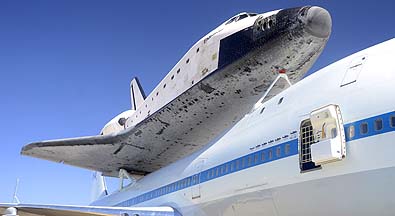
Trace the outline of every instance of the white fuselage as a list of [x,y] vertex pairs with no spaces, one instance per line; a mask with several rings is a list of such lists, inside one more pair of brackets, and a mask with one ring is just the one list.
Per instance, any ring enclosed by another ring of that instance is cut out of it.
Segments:
[[[393,182],[395,182],[395,146],[393,142],[395,138],[395,97],[391,96],[394,91],[395,67],[392,62],[395,58],[395,39],[383,43],[349,56],[315,73],[292,86],[258,107],[227,131],[203,149],[192,155],[157,171],[143,178],[131,187],[122,190],[97,201],[92,205],[129,206],[171,206],[184,215],[374,215],[395,215],[395,203]],[[319,169],[301,172],[298,149],[300,149],[300,125],[312,111],[331,104],[339,105],[346,135],[347,156],[340,161],[325,164]],[[247,164],[231,168],[235,161],[252,156],[252,161],[245,160]],[[266,158],[255,160],[253,156],[266,153]],[[382,127],[376,128],[375,123],[377,119],[382,119]],[[354,126],[354,135],[350,137],[350,125]],[[362,128],[366,122],[367,128],[366,134]],[[273,156],[268,158],[269,150]]]

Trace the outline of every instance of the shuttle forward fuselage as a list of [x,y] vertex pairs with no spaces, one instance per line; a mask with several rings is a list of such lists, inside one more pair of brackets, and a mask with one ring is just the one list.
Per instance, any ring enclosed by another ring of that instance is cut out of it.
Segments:
[[[395,56],[395,38],[343,59],[319,71],[297,83],[273,98],[258,106],[227,132],[213,141],[209,146],[190,156],[143,178],[131,187],[97,201],[93,205],[134,206],[170,206],[176,209],[183,215],[373,215],[393,215],[395,211],[394,191],[395,171],[394,147],[393,142],[395,138],[395,100],[390,93],[394,91],[395,69],[392,63]],[[337,107],[340,112],[333,116],[340,127],[333,126],[332,130],[325,130],[325,124],[311,131],[314,142],[309,144],[308,153],[312,162],[319,157],[325,157],[317,147],[324,143],[337,139],[345,141],[345,149],[340,158],[334,157],[313,167],[304,167],[306,136],[303,132],[306,120],[313,122],[313,128],[317,110],[327,107]]]

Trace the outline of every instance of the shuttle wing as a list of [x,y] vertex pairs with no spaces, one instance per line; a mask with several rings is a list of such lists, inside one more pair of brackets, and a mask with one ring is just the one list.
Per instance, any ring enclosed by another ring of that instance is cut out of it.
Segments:
[[131,208],[123,207],[108,207],[86,206],[57,205],[46,205],[24,204],[0,204],[0,215],[7,215],[11,216],[15,215],[24,216],[39,216],[43,215],[50,216],[99,216],[122,215],[157,216],[172,216],[177,215],[173,208],[169,207],[135,207]]
[[[194,152],[206,145],[216,137],[221,135],[227,129],[240,119],[252,108],[254,100],[247,100],[243,93],[236,91],[230,93],[228,97],[222,96],[222,92],[217,90],[205,83],[200,83],[177,98],[133,127],[128,128],[118,133],[86,137],[37,142],[24,146],[21,153],[25,155],[71,165],[101,172],[103,175],[117,177],[121,168],[132,174],[143,175],[153,172]],[[270,89],[270,82],[260,88],[260,92]],[[235,106],[232,100],[238,100],[244,106]],[[260,98],[258,93],[253,92],[256,98]],[[278,83],[278,79],[274,79],[274,83]],[[251,94],[249,91],[244,94]]]
[[[101,172],[103,175],[117,177],[121,168],[132,174],[143,175],[153,172],[194,152],[206,145],[214,138],[221,134],[225,129],[239,120],[252,107],[248,106],[224,106],[225,98],[212,89],[209,93],[206,84],[202,83],[186,91],[188,94],[183,94],[133,127],[129,127],[120,132],[107,135],[103,135],[66,139],[44,141],[32,143],[23,147],[20,154],[48,160]],[[218,97],[218,101],[206,100],[207,96],[211,98]],[[251,103],[245,100],[245,104]],[[237,91],[235,94],[241,95]],[[218,106],[223,107],[218,110]]]

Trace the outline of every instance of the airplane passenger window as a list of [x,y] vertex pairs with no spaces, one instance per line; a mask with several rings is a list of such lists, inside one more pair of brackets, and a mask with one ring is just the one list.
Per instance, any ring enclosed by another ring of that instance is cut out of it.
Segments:
[[352,124],[348,129],[349,138],[353,138],[355,135],[355,128]]
[[171,78],[172,81],[174,79],[174,75],[172,75]]
[[190,60],[189,57],[186,61],[187,65],[188,64]]
[[273,157],[273,153],[271,149],[269,152],[269,159],[272,159]]
[[277,147],[276,152],[276,156],[279,157],[281,156],[281,147]]
[[261,156],[261,160],[264,161],[265,159],[265,153],[266,152],[262,151]]
[[177,75],[180,71],[180,70],[179,68],[177,71]]
[[252,159],[250,155],[248,158],[248,166],[250,166],[252,161]]
[[395,115],[392,115],[390,118],[390,126],[394,128],[395,126]]
[[258,154],[255,154],[254,159],[254,160],[255,165],[258,161]]
[[368,124],[365,122],[361,124],[360,127],[360,133],[363,134],[367,134],[368,132]]
[[375,122],[375,130],[378,131],[382,130],[383,128],[383,124],[382,119],[376,119]]
[[289,154],[290,150],[290,144],[286,144],[285,147],[285,154]]

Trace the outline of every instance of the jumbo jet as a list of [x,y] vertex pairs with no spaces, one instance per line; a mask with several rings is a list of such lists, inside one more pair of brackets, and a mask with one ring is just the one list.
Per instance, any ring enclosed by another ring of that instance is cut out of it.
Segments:
[[[121,114],[106,124],[99,136],[48,141],[29,144],[22,149],[22,154],[98,171],[95,176],[96,196],[91,206],[78,206],[11,204],[0,204],[6,215],[231,215],[369,215],[375,214],[391,215],[395,213],[394,189],[392,185],[395,179],[392,139],[394,135],[395,123],[394,99],[390,94],[394,89],[392,83],[395,73],[390,61],[395,58],[395,38],[347,57],[301,80],[321,52],[331,32],[331,20],[328,11],[318,7],[301,7],[260,14],[242,13],[230,19],[196,43],[149,96],[145,96],[136,78],[131,82],[132,109]],[[107,193],[103,176],[120,176],[120,189],[112,194]],[[123,186],[123,178],[130,179],[130,184]]]

